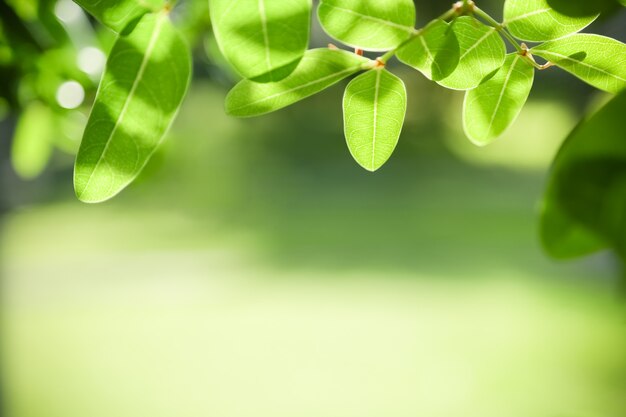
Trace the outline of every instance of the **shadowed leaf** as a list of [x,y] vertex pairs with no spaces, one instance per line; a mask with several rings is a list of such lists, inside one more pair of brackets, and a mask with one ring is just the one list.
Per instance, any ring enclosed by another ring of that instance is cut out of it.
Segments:
[[[504,24],[509,31],[516,37],[525,41],[537,42],[557,39],[572,33],[577,32],[587,26],[597,18],[597,13],[587,16],[569,16],[559,12],[552,8],[547,0],[506,0],[504,7]],[[560,0],[562,4],[565,0]]]
[[322,0],[318,10],[318,16],[323,29],[331,36],[341,42],[352,47],[375,51],[381,51],[391,49],[397,46],[414,32],[415,16],[415,8],[412,0]]
[[428,78],[435,81],[443,79],[452,73],[458,64],[460,55],[459,50],[459,45],[454,32],[448,24],[441,20],[436,20],[424,29],[422,33],[398,50],[397,55],[398,59],[402,62],[413,67],[421,72]]
[[532,87],[534,75],[534,67],[516,52],[507,56],[504,65],[494,76],[474,89],[467,91],[464,102],[463,119],[465,133],[471,141],[478,145],[486,145],[499,136],[514,122],[526,101]]
[[464,90],[474,88],[480,84],[484,78],[491,74],[501,66],[504,61],[506,50],[504,43],[495,28],[486,26],[470,16],[463,16],[456,19],[451,25],[459,45],[459,61],[453,72],[447,77],[437,81],[442,86],[453,89]]
[[596,88],[613,93],[616,93],[626,88],[626,45],[614,39],[594,34],[575,34],[565,38],[544,43],[531,49],[531,53],[539,56],[555,64]]
[[211,0],[209,4],[213,27],[217,42],[222,53],[237,72],[245,78],[263,82],[278,81],[293,71],[302,57],[308,45],[311,7],[311,0]]
[[260,115],[280,109],[312,95],[361,70],[369,61],[368,59],[342,50],[332,50],[324,48],[307,51],[297,68],[287,77],[277,82],[267,83],[259,83],[249,80],[242,80],[230,91],[226,99],[226,113],[235,116],[244,117]]
[[74,174],[74,184],[77,197],[84,202],[98,202],[110,198],[121,191],[139,174],[162,140],[180,105],[188,87],[191,69],[189,49],[165,14],[154,15],[150,14],[143,17],[129,35],[119,36],[111,52],[83,138],[77,157]]

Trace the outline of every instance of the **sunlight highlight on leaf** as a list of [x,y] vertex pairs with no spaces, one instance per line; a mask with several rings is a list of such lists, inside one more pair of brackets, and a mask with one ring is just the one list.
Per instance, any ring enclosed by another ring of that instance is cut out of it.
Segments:
[[344,120],[344,131],[348,147],[354,159],[366,170],[374,171],[381,167],[389,158],[395,149],[403,125],[406,109],[406,90],[403,82],[397,77],[384,69],[373,69],[353,79],[346,88],[343,100]]

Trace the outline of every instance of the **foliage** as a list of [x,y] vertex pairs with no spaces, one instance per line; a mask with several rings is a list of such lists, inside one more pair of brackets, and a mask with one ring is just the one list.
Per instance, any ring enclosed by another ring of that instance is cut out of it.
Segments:
[[[255,116],[277,110],[321,91],[354,74],[365,71],[348,83],[343,102],[345,140],[352,156],[365,170],[376,171],[389,159],[399,139],[406,110],[406,92],[403,82],[385,67],[393,56],[445,88],[465,91],[463,126],[470,141],[486,146],[504,132],[520,113],[530,92],[536,71],[558,66],[596,88],[616,94],[626,89],[626,44],[597,34],[577,34],[604,12],[620,7],[624,0],[604,0],[596,2],[556,0],[504,0],[504,20],[500,24],[470,0],[460,1],[421,29],[415,29],[416,11],[412,0],[321,0],[316,14],[324,31],[332,38],[354,49],[354,53],[329,45],[328,49],[308,49],[312,0],[208,0],[186,0],[177,5],[175,0],[74,0],[116,35],[106,61],[106,66],[76,159],[74,181],[77,198],[88,203],[108,200],[134,180],[162,140],[184,98],[191,74],[190,47],[203,32],[210,12],[216,42],[225,59],[242,78],[226,97],[226,113],[240,117]],[[80,34],[67,21],[78,19],[66,0],[32,0],[32,10],[15,0],[11,6],[2,3],[2,24],[0,28],[0,72],[9,81],[2,86],[1,95],[12,108],[25,108],[15,139],[13,159],[18,174],[30,178],[42,170],[51,148],[55,130],[75,119],[70,111],[76,105],[59,101],[59,83],[78,82],[82,94],[93,95],[100,73],[70,64],[88,45],[101,44],[92,29]],[[41,24],[50,37],[48,46],[29,31],[29,24]],[[52,10],[60,5],[67,9],[62,24],[57,21]],[[24,127],[34,113],[43,122],[36,129]],[[363,50],[383,53],[374,59],[363,56]],[[185,19],[175,19],[179,9],[188,14]],[[80,11],[81,26],[91,27]],[[539,43],[529,47],[522,40]],[[547,61],[538,64],[535,55]],[[10,88],[19,84],[22,92]],[[67,150],[73,147],[54,144]]]

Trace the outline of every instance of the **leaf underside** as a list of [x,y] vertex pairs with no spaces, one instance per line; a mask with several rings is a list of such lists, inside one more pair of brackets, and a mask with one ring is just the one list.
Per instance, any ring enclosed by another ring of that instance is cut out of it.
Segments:
[[211,0],[209,4],[214,33],[221,52],[237,72],[245,78],[263,82],[277,81],[289,75],[295,68],[302,57],[308,45],[311,8],[311,0],[276,1],[272,0]]
[[507,56],[501,69],[490,79],[474,89],[467,91],[464,102],[463,119],[465,133],[471,141],[478,145],[486,145],[499,136],[514,122],[526,101],[532,87],[535,69],[520,54],[514,53]]
[[506,50],[503,40],[497,32],[495,28],[486,26],[470,16],[463,16],[456,19],[451,25],[459,45],[459,61],[453,72],[447,77],[437,81],[441,85],[448,88],[460,90],[466,90],[477,87],[482,81],[496,70],[501,67],[504,61]]
[[375,69],[362,74],[351,81],[346,88],[343,100],[344,120],[344,131],[348,147],[352,156],[365,170],[374,171],[381,167],[389,158],[393,152],[397,144],[404,120],[406,109],[406,92],[404,84],[399,78],[384,69]]
[[230,91],[226,98],[226,112],[230,115],[241,117],[246,117],[260,115],[280,109],[314,94],[361,70],[363,65],[369,61],[368,59],[346,51],[321,48],[307,51],[296,69],[287,77],[277,82],[267,83],[259,83],[249,80],[242,80]]
[[415,16],[415,8],[412,0],[322,0],[318,10],[318,17],[323,29],[332,37],[351,47],[374,51],[382,51],[392,49],[408,38],[414,32]]
[[614,39],[594,34],[575,34],[558,40],[546,42],[531,49],[531,53],[539,56],[555,64],[596,88],[613,93],[617,93],[626,88],[626,45]]
[[144,16],[129,34],[118,37],[112,50],[85,131],[75,164],[74,177],[75,190],[78,198],[86,202],[99,202],[112,197],[128,185],[140,172],[158,146],[171,123],[184,97],[190,80],[191,64],[188,47],[165,14],[149,14]]

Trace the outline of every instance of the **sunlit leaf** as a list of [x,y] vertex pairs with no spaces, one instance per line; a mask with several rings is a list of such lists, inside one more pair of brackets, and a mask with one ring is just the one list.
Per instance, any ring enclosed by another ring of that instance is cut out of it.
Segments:
[[322,0],[318,10],[318,16],[323,29],[332,37],[352,47],[375,51],[381,51],[391,49],[397,46],[414,32],[415,16],[415,8],[412,0]]
[[526,101],[532,87],[535,70],[531,64],[518,53],[508,55],[502,68],[490,79],[474,89],[467,91],[464,102],[463,119],[465,133],[472,142],[479,145],[486,145],[503,133],[513,122],[517,117]]
[[287,77],[277,82],[267,83],[259,83],[248,80],[242,80],[230,91],[226,99],[226,112],[231,115],[242,117],[259,115],[280,109],[314,94],[359,71],[368,63],[369,59],[341,50],[333,50],[324,48],[307,51],[297,68]]
[[77,157],[74,174],[74,181],[77,197],[84,202],[99,202],[114,196],[130,183],[140,172],[162,140],[174,117],[186,92],[190,77],[191,65],[188,47],[165,14],[154,15],[150,14],[143,17],[130,34],[118,38],[111,52],[83,138]]
[[398,50],[396,55],[400,61],[417,69],[421,72],[428,78],[434,80],[440,80],[446,77],[452,73],[458,64],[460,55],[459,50],[459,45],[455,33],[447,23],[441,20],[436,20],[425,28],[421,34],[417,36],[403,47]]
[[236,71],[246,78],[264,82],[280,80],[289,74],[297,65],[308,45],[311,7],[311,0],[211,0],[209,4],[215,36],[221,51]]
[[16,173],[21,177],[25,179],[31,179],[39,175],[45,167],[51,155],[55,133],[52,110],[47,106],[38,102],[33,102],[25,108],[19,120],[13,139],[11,154],[11,162]]
[[130,23],[134,23],[147,13],[157,11],[164,6],[165,0],[73,0],[102,23],[117,32],[122,32]]
[[544,202],[541,225],[542,239],[546,248],[553,256],[564,257],[576,256],[596,250],[604,246],[613,246],[626,260],[626,147],[623,128],[626,105],[626,90],[575,129],[565,142],[554,161]]
[[594,34],[575,34],[564,38],[544,43],[531,49],[531,53],[539,56],[555,64],[596,88],[610,92],[616,93],[626,88],[626,45],[614,39]]
[[404,84],[399,78],[384,69],[375,69],[367,72],[353,79],[346,88],[343,100],[344,122],[344,131],[348,147],[355,160],[364,168],[370,171],[374,171],[381,167],[389,158],[395,149],[403,125],[406,109],[406,92]]
[[549,6],[558,12],[567,16],[578,17],[591,17],[597,15],[602,12],[609,12],[619,6],[619,2],[615,0],[546,0]]
[[527,41],[537,42],[556,39],[581,30],[592,22],[597,18],[597,13],[590,16],[570,16],[556,11],[549,5],[548,0],[506,0],[504,7],[504,25],[514,36],[522,40]]
[[504,43],[495,28],[486,26],[470,16],[463,16],[456,19],[451,25],[459,45],[459,61],[453,72],[447,77],[437,82],[441,85],[450,89],[467,90],[477,86],[489,75],[502,66],[505,58],[506,50]]

